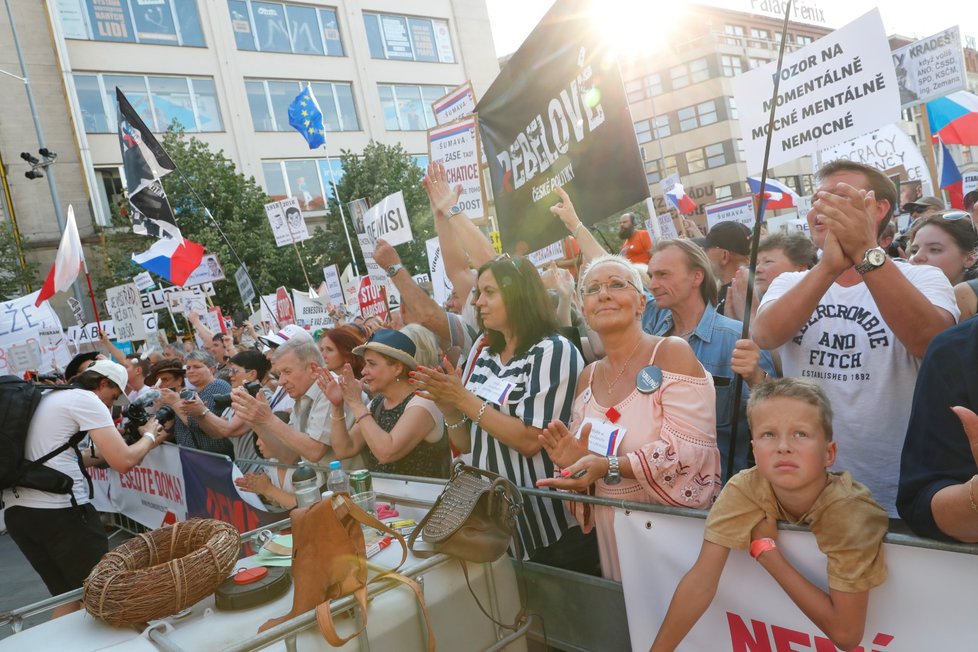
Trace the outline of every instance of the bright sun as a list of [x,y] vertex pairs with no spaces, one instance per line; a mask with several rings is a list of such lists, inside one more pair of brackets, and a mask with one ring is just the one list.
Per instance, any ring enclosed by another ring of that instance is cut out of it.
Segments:
[[592,0],[591,16],[595,27],[623,60],[647,57],[653,54],[665,45],[669,30],[665,23],[678,22],[678,14],[686,11],[685,2],[674,0],[670,3],[660,3],[647,0]]

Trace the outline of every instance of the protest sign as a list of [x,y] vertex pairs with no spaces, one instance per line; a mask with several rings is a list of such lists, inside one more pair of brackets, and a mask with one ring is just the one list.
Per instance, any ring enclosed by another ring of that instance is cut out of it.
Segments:
[[[88,323],[83,326],[73,326],[68,328],[66,332],[66,338],[76,349],[84,344],[99,342],[99,326],[110,340],[118,340],[114,320],[106,320],[99,323],[95,322]],[[144,332],[149,336],[158,332],[158,318],[156,313],[142,314]]]
[[159,527],[167,511],[173,512],[178,520],[186,520],[187,510],[183,470],[180,458],[180,447],[173,445],[164,445],[150,451],[137,466],[124,475],[110,469],[90,468],[94,489],[93,499],[96,509],[102,512],[117,512],[122,513],[149,528]]
[[803,232],[807,235],[810,235],[809,226],[806,217],[793,212],[789,214],[767,217],[764,219],[769,233],[775,233],[779,232],[786,233],[791,233],[797,231]]
[[430,277],[428,273],[419,273],[421,274],[412,275],[412,280],[418,285],[423,288],[426,285],[430,284]]
[[188,290],[186,291],[177,291],[169,292],[166,296],[169,309],[172,314],[188,314],[195,311],[199,316],[208,310],[206,295]]
[[247,306],[255,299],[256,293],[245,266],[242,262],[235,274],[235,279],[243,304]]
[[452,290],[452,284],[445,271],[444,263],[441,253],[439,239],[436,237],[426,241],[426,246],[429,269],[432,286],[433,299],[442,306],[447,300]]
[[456,206],[469,218],[478,219],[486,216],[486,202],[485,191],[482,183],[481,158],[480,154],[481,148],[478,135],[478,116],[469,116],[452,123],[428,130],[428,147],[429,159],[433,162],[440,162],[444,167],[449,187],[453,189],[459,184],[463,189]]
[[269,203],[264,206],[276,243],[279,247],[303,241],[311,237],[308,230],[300,209],[298,199],[294,197],[290,197],[283,200]]
[[[163,309],[173,309],[167,297],[174,293],[189,293],[201,296],[201,297],[214,296],[213,284],[208,283],[198,286],[194,286],[187,288],[173,287],[169,287],[142,294],[140,295],[141,303],[141,309],[144,314],[151,313]],[[175,309],[180,313],[179,301]]]
[[326,291],[329,298],[329,302],[338,307],[345,305],[346,301],[344,295],[342,284],[337,265],[332,264],[323,268],[323,273],[326,286]]
[[328,328],[334,326],[334,320],[329,314],[325,306],[317,300],[311,299],[308,293],[293,288],[292,293],[296,323],[301,326],[307,329],[314,330],[321,328]]
[[653,242],[657,242],[663,237],[656,210],[654,200],[649,196],[645,201],[646,206],[649,216],[646,220],[645,223],[646,230],[652,235]]
[[358,294],[358,299],[361,315],[365,318],[375,315],[379,316],[386,321],[388,314],[386,295],[386,288],[381,284],[373,283],[369,277],[361,278]]
[[182,285],[184,287],[193,286],[212,282],[225,280],[225,275],[217,257],[215,254],[206,254],[199,265]]
[[539,267],[543,267],[552,261],[561,260],[564,256],[564,250],[562,241],[558,241],[547,246],[530,253],[527,257],[534,266]]
[[63,369],[70,363],[72,356],[67,345],[67,339],[61,329],[40,329],[39,334],[39,342],[41,354],[41,361],[39,370],[54,369]]
[[476,100],[471,81],[467,81],[449,93],[431,104],[432,111],[437,125],[444,125],[475,112]]
[[591,224],[648,197],[648,187],[615,55],[592,25],[588,2],[569,0],[555,3],[497,77],[477,106],[482,143],[487,157],[502,246],[507,251],[527,253],[563,238],[567,230],[548,210],[557,200],[552,189],[563,185],[585,223]]
[[148,271],[145,271],[133,277],[133,281],[136,285],[138,290],[141,291],[147,290],[155,287],[155,283]]
[[275,302],[275,308],[278,321],[280,326],[290,325],[295,323],[295,313],[294,306],[287,290],[283,285],[276,289]]
[[868,165],[884,172],[889,176],[897,176],[903,185],[908,181],[921,181],[924,195],[934,195],[931,178],[926,164],[920,150],[908,135],[897,124],[890,124],[858,137],[834,146],[822,149],[817,158],[813,158],[813,174],[819,167],[818,159],[823,164],[839,159],[843,159]]
[[135,282],[106,289],[107,306],[115,324],[116,338],[124,341],[145,340],[146,338],[141,309],[141,303],[139,291]]
[[365,233],[364,218],[365,214],[370,209],[366,199],[361,198],[352,201],[347,204],[347,208],[356,234],[361,235]]
[[276,322],[274,318],[278,315],[273,316],[276,304],[276,294],[261,295],[260,308],[261,321],[266,324],[270,325],[271,328],[278,330],[275,326]]
[[959,27],[955,26],[891,52],[899,91],[901,107],[905,109],[967,88],[967,72],[965,67]]
[[386,285],[387,279],[386,273],[376,262],[373,257],[375,246],[375,241],[369,233],[364,233],[357,236],[360,245],[367,271],[367,275],[375,283],[382,285]]
[[743,224],[749,228],[753,228],[755,220],[754,202],[753,197],[743,197],[714,203],[706,206],[705,210],[709,229],[712,229],[716,224],[726,221],[734,221]]
[[365,213],[363,217],[365,232],[375,242],[380,239],[384,239],[388,244],[395,246],[409,242],[413,240],[410,224],[402,191],[398,191],[384,198]]
[[978,188],[978,171],[971,172],[962,172],[962,193],[966,194]]
[[81,303],[74,297],[68,297],[67,302],[70,309],[78,324],[83,326],[84,322],[84,315]]
[[[874,9],[862,17],[808,45],[785,55],[777,98],[773,134],[768,166],[773,167],[813,153],[819,149],[839,143],[900,119],[899,93],[887,39],[878,9]],[[748,174],[759,173],[762,168],[777,63],[771,62],[731,79],[743,135]]]

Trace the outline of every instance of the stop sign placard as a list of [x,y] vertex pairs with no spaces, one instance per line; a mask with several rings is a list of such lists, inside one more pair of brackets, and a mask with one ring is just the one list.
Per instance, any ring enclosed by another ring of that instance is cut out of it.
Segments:
[[283,286],[276,289],[276,309],[278,321],[280,326],[295,324],[295,313],[294,308],[289,291]]

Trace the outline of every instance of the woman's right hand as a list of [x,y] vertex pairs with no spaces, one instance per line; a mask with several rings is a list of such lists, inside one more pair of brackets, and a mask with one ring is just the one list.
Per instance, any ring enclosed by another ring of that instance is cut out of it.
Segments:
[[580,227],[582,223],[576,212],[576,210],[566,191],[562,187],[558,186],[552,191],[560,198],[559,202],[550,207],[550,212],[558,217],[567,229],[572,235],[576,234],[576,230]]
[[427,194],[432,211],[435,216],[445,218],[449,216],[450,209],[457,204],[462,192],[462,185],[457,185],[453,190],[449,185],[444,167],[441,163],[434,161],[428,164],[427,173],[422,183]]
[[546,427],[538,437],[551,460],[559,467],[567,469],[589,453],[588,448],[588,441],[591,430],[591,424],[587,423],[582,427],[580,440],[574,436],[563,422],[555,419]]
[[331,372],[324,368],[318,372],[317,379],[317,385],[333,406],[338,406],[343,403],[344,397],[342,388]]
[[241,489],[250,492],[262,494],[271,486],[270,478],[265,474],[247,473],[235,480],[236,486]]
[[445,372],[438,369],[418,366],[416,370],[409,373],[409,382],[416,387],[416,394],[432,401],[439,405],[459,407],[468,394],[461,380],[460,370],[456,370],[444,357]]
[[350,364],[346,362],[341,373],[339,384],[342,391],[343,401],[352,408],[363,403],[362,397],[363,393],[363,389],[360,381],[356,379]]

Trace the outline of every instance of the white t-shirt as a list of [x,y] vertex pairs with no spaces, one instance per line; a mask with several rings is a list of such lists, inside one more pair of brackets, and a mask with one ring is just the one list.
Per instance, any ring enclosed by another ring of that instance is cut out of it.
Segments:
[[[834,413],[833,428],[838,450],[834,471],[850,471],[854,479],[868,486],[874,497],[893,518],[897,516],[895,504],[900,468],[900,458],[910,414],[913,393],[920,360],[911,355],[885,322],[866,284],[844,287],[835,282],[822,298],[811,318],[796,335],[779,348],[785,377],[801,377],[818,383],[829,397]],[[917,289],[935,305],[957,318],[960,314],[951,285],[941,270],[933,266],[897,263],[897,267]],[[765,306],[779,298],[801,281],[807,271],[780,274],[771,284],[760,305]]]
[[[82,389],[50,391],[43,396],[31,422],[26,439],[25,456],[26,460],[36,460],[65,443],[78,432],[113,426],[112,413],[93,392]],[[71,506],[71,498],[66,494],[59,494],[24,488],[16,488],[16,496],[13,490],[4,490],[3,499],[7,507],[17,505],[28,507],[53,509]],[[79,505],[90,502],[88,484],[79,467],[77,456],[73,449],[69,449],[44,464],[73,478],[73,495]]]

